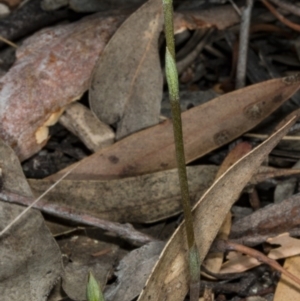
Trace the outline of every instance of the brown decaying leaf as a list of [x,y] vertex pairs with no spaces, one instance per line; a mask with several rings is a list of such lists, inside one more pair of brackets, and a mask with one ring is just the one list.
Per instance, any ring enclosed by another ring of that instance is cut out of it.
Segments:
[[123,258],[120,262],[117,268],[117,272],[115,273],[117,277],[117,281],[107,289],[105,291],[105,301],[129,301],[133,299],[138,296],[144,285],[153,267],[158,259],[159,255],[165,244],[164,242],[156,241],[157,242],[152,242],[132,251]]
[[162,12],[162,4],[161,0],[149,0],[126,20],[117,31],[111,39],[101,55],[94,70],[89,91],[89,101],[91,109],[101,121],[111,125],[117,124],[116,140],[120,139],[130,134],[158,123],[162,96],[162,92],[163,80],[158,49],[158,38],[162,28],[163,19]]
[[[64,180],[55,187],[46,197],[49,203],[62,205],[70,209],[75,208],[82,213],[88,214],[92,216],[111,221],[126,222],[152,222],[163,219],[181,212],[180,193],[177,169],[166,171],[135,177],[116,180],[103,181],[91,180]],[[188,167],[188,177],[191,196],[193,200],[199,193],[203,194],[208,187],[212,184],[218,167],[212,165],[208,166],[200,166]],[[54,183],[48,180],[29,180],[30,185],[36,195],[39,195]]]
[[121,15],[108,17],[97,15],[93,15],[73,24],[63,25],[43,30],[28,38],[17,51],[17,61],[11,69],[0,80],[0,137],[14,149],[21,160],[26,159],[39,150],[48,141],[48,126],[56,122],[65,105],[80,98],[87,89],[92,70],[99,55],[112,35],[126,16]]
[[[299,299],[300,291],[300,285],[297,284],[284,275],[282,274],[280,278],[280,280],[276,288],[276,289],[273,301],[292,300],[297,300]],[[298,255],[291,257],[286,259],[283,267],[288,271],[299,278],[300,278],[300,256]],[[299,249],[298,254],[300,253]]]
[[[223,174],[205,194],[196,205],[193,210],[194,217],[195,235],[200,255],[200,261],[202,262],[208,251],[227,213],[240,194],[242,190],[260,164],[261,164],[265,157],[287,132],[290,127],[295,121],[297,117],[293,116],[286,123],[267,140],[233,165],[227,172]],[[183,224],[182,223],[167,244],[147,283],[138,300],[140,301],[159,300],[169,300],[176,301],[183,300],[188,290],[188,278],[187,243]]]
[[[217,180],[222,174],[228,170],[228,168],[248,153],[252,148],[251,144],[247,142],[242,142],[237,145],[231,150],[222,163],[220,167],[216,176]],[[214,273],[219,273],[223,262],[224,254],[223,252],[217,252],[215,253],[209,253],[206,258],[203,264],[204,264],[207,270]],[[218,239],[227,240],[229,236],[230,231],[232,222],[232,216],[231,212],[228,212],[220,229],[216,237]]]
[[[8,231],[4,235],[0,237],[0,256],[1,260],[0,279],[0,291],[1,301],[23,300],[26,301],[42,301],[47,299],[47,295],[61,275],[62,271],[61,254],[57,245],[51,234],[45,225],[42,215],[35,210],[31,210]],[[0,139],[0,165],[2,170],[3,180],[3,189],[7,189],[26,196],[32,196],[29,186],[24,176],[18,159],[11,148],[7,147]],[[0,202],[0,230],[4,229],[8,223],[24,210],[16,205]]]
[[[190,162],[227,143],[255,126],[278,108],[281,104],[298,90],[300,85],[299,76],[293,76],[280,79],[274,79],[247,87],[221,96],[209,102],[194,108],[182,114],[183,133],[185,148],[186,162]],[[138,175],[176,167],[175,152],[172,123],[170,119],[160,124],[129,136],[111,146],[84,159],[83,163],[70,174],[67,178],[78,179],[112,178]],[[69,167],[48,178],[57,180]]]
[[[66,214],[69,219],[78,222],[79,215],[86,215],[89,220],[89,225],[92,225],[91,217],[108,221],[135,222],[149,223],[167,218],[181,212],[178,181],[177,170],[170,170],[146,175],[123,179],[103,181],[91,180],[64,180],[49,192],[46,197],[47,201],[44,201],[36,207],[47,213],[60,216]],[[193,201],[199,198],[210,185],[214,179],[217,169],[215,166],[194,166],[188,168],[188,172],[191,197]],[[290,170],[278,170],[274,168],[268,168],[262,166],[258,168],[257,173],[251,179],[249,183],[251,185],[259,183],[259,180],[265,180],[267,175],[269,177],[290,174]],[[48,189],[53,183],[53,180],[28,180],[31,186],[36,195],[39,195]],[[19,204],[29,204],[33,201],[27,200]],[[299,171],[293,170],[293,174],[299,174]],[[72,211],[72,218],[66,213]],[[78,216],[75,218],[75,211]],[[16,198],[15,203],[19,203]]]

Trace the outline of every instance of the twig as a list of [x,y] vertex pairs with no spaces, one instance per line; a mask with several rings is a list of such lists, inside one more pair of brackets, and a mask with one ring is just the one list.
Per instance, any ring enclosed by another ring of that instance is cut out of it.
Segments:
[[14,203],[26,206],[30,206],[41,211],[50,215],[65,219],[66,220],[78,223],[84,225],[89,226],[93,226],[101,229],[107,231],[115,233],[124,239],[135,245],[140,246],[155,240],[155,239],[145,234],[140,232],[133,228],[132,224],[122,224],[105,220],[99,219],[86,214],[79,213],[72,209],[57,205],[51,204],[44,202],[38,203],[36,202],[33,206],[34,198],[29,197],[25,197],[11,192],[6,191],[2,191],[0,194],[0,199],[10,203]]
[[[261,140],[264,140],[268,138],[270,136],[266,134],[247,133],[247,134],[242,135],[245,137],[253,138]],[[287,135],[282,138],[282,140],[287,141],[299,141],[300,139],[300,137],[298,136],[291,136]]]
[[266,0],[261,0],[263,3],[270,11],[274,16],[284,24],[292,29],[296,31],[300,31],[300,25],[297,24],[292,22],[287,19],[282,15]]
[[82,161],[81,161],[76,164],[65,174],[52,185],[49,188],[30,204],[28,206],[25,210],[21,213],[12,221],[0,232],[0,236],[1,236],[13,226],[16,222],[20,220],[20,218],[24,215],[33,207],[50,191],[56,186],[67,176],[75,169],[80,165]]
[[276,261],[268,257],[262,253],[254,249],[238,244],[231,242],[232,241],[217,240],[214,244],[214,245],[218,250],[219,251],[223,252],[230,251],[234,251],[245,254],[252,257],[257,259],[260,262],[267,264],[276,270],[280,272],[291,279],[296,283],[300,285],[300,279],[295,276],[286,270]]
[[241,14],[241,10],[240,9],[233,0],[229,0],[230,3],[235,10],[240,16]]
[[243,9],[240,30],[239,48],[238,61],[237,69],[236,82],[236,89],[239,89],[245,86],[246,74],[247,64],[248,42],[249,44],[249,31],[251,18],[251,14],[253,5],[253,0],[247,0],[247,4],[245,8]]
[[295,5],[291,3],[286,2],[281,0],[271,0],[271,2],[275,3],[275,4],[289,12],[295,15],[300,16],[300,7]]
[[17,44],[16,44],[1,36],[0,37],[0,41],[4,42],[5,43],[14,48],[18,48]]

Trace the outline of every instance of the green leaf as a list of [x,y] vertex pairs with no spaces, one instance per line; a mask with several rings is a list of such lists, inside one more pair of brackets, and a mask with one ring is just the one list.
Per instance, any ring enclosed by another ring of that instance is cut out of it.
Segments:
[[87,293],[87,301],[104,301],[104,297],[103,296],[100,288],[96,280],[91,272],[90,271],[88,276]]

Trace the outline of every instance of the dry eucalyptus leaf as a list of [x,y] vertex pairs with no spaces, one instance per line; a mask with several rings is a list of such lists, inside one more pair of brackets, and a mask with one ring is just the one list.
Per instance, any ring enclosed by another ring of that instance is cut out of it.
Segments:
[[159,120],[160,106],[162,95],[162,90],[163,80],[158,48],[158,38],[162,28],[163,17],[162,14],[162,4],[161,0],[149,0],[129,17],[121,26],[111,39],[101,55],[97,63],[93,74],[89,91],[89,100],[91,109],[96,115],[101,120],[107,124],[117,124],[117,129],[116,136],[117,140],[132,133],[148,127],[157,124]]
[[[252,148],[251,144],[247,142],[242,142],[237,145],[231,150],[222,163],[220,167],[216,176],[216,180],[217,179],[230,168],[231,164],[232,165],[248,153]],[[206,257],[204,262],[205,268],[214,273],[219,273],[223,262],[224,254],[221,252],[216,252],[214,253],[209,253]],[[232,216],[231,212],[228,212],[220,229],[216,237],[218,239],[227,240],[229,236],[232,222]]]
[[[15,301],[19,300],[30,301],[42,301],[47,299],[47,296],[54,285],[61,275],[62,271],[61,256],[58,246],[45,225],[42,215],[37,211],[31,210],[25,215],[6,232],[0,238],[0,295],[2,301]],[[12,191],[25,196],[32,196],[29,186],[24,176],[18,159],[10,148],[0,141],[0,166],[2,170],[3,178],[3,189]],[[24,210],[24,208],[16,205],[0,202],[0,230],[4,229],[12,220]]]
[[94,152],[107,146],[113,144],[115,136],[114,131],[107,125],[102,122],[97,118],[94,115],[88,108],[83,105],[79,103],[73,103],[66,107],[64,114],[60,117],[59,122],[71,132],[78,137],[84,143],[87,148]]
[[[47,201],[65,206],[71,209],[75,208],[83,213],[103,219],[121,222],[141,222],[141,223],[158,221],[181,212],[180,192],[177,169],[159,172],[147,175],[115,180],[102,181],[98,180],[63,180],[51,191],[47,195]],[[198,166],[188,167],[188,173],[189,185],[191,197],[195,200],[196,195],[203,194],[208,187],[212,184],[218,167],[212,165],[208,166],[203,166]],[[29,180],[31,187],[36,195],[39,195],[49,187],[54,182],[47,180]]]
[[144,286],[149,275],[154,265],[158,259],[160,253],[166,243],[157,241],[150,243],[132,251],[122,259],[117,268],[117,272],[115,273],[117,277],[117,282],[109,287],[105,292],[105,301],[129,301],[133,299],[138,296]]
[[[238,198],[243,188],[267,155],[287,132],[296,120],[296,116],[293,116],[278,130],[268,139],[237,162],[222,175],[203,196],[195,206],[193,210],[195,237],[199,249],[200,261],[202,262],[208,251],[225,217],[233,204]],[[176,231],[167,244],[159,259],[138,300],[140,301],[159,300],[166,300],[179,301],[183,300],[188,290],[189,281],[188,256],[188,250],[186,238],[186,234],[183,223]]]
[[[274,111],[286,100],[298,90],[300,86],[299,76],[294,76],[270,80],[228,93],[187,111],[182,114],[183,133],[185,148],[186,162],[190,162],[236,138],[258,124]],[[155,126],[131,135],[109,147],[94,154],[84,159],[81,165],[72,172],[68,177],[74,179],[102,178],[123,177],[144,174],[176,167],[175,152],[172,122],[168,120]],[[57,179],[71,167],[69,167],[48,178]]]
[[17,52],[17,61],[13,66],[0,80],[0,137],[14,149],[21,161],[28,158],[44,146],[48,138],[48,126],[53,125],[57,120],[67,104],[80,98],[87,89],[92,70],[99,55],[104,48],[107,42],[125,18],[123,15],[109,16],[94,15],[84,18],[78,22],[45,29],[33,35],[24,42]]
[[[273,301],[292,300],[298,300],[299,298],[299,294],[300,288],[298,284],[297,284],[289,278],[282,274],[280,278],[280,280],[276,288],[276,289]],[[286,259],[283,267],[295,276],[299,278],[300,278],[300,255],[297,255]]]

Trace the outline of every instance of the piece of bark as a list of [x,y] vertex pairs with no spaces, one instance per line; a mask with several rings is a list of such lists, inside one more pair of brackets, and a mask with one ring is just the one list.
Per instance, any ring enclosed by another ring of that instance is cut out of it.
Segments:
[[116,29],[125,18],[121,15],[109,17],[94,15],[85,18],[76,23],[69,24],[43,30],[27,39],[17,51],[17,61],[5,76],[0,79],[0,137],[14,149],[21,161],[36,153],[48,140],[48,126],[53,125],[61,114],[67,104],[80,98],[87,89],[91,72],[99,55]]
[[66,107],[64,114],[60,117],[59,122],[71,132],[75,135],[84,143],[87,148],[94,152],[112,144],[113,144],[115,136],[114,132],[111,128],[94,116],[94,115],[88,108],[83,105],[79,103],[73,103]]
[[265,207],[258,210],[252,214],[240,219],[233,224],[231,230],[230,239],[237,239],[243,237],[245,238],[256,235],[264,235],[268,234],[273,236],[283,232],[286,232],[299,225],[300,223],[300,209],[299,204],[300,194],[296,194],[281,202],[276,204],[269,205]]

